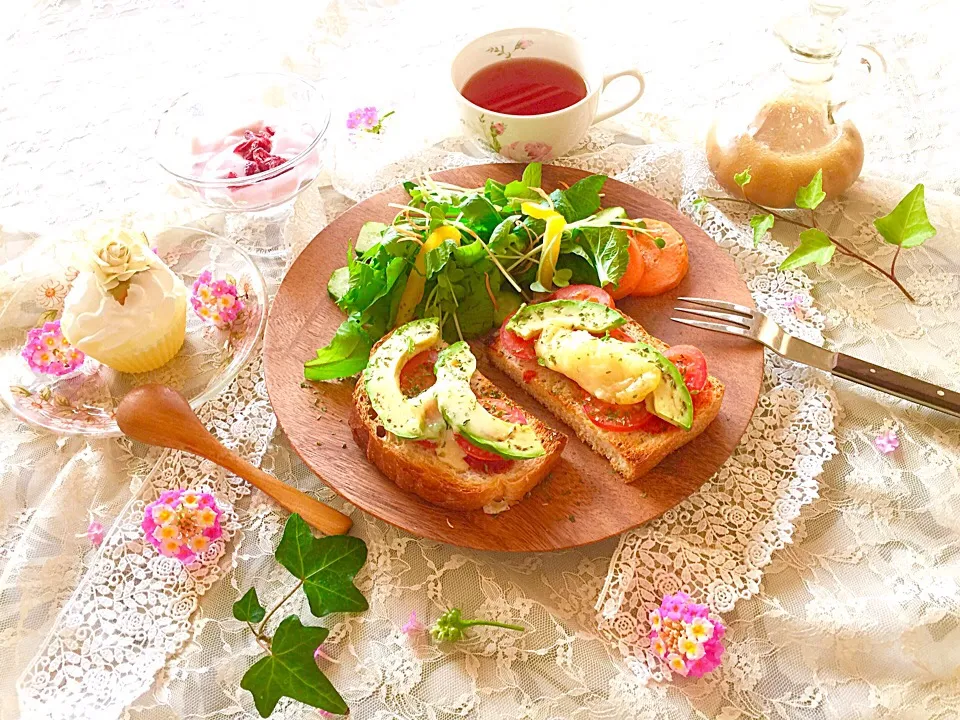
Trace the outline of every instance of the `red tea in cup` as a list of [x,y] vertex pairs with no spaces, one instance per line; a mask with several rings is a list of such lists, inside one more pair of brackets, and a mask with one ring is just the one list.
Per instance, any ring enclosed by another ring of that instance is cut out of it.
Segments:
[[583,100],[587,94],[587,87],[583,78],[577,71],[562,63],[542,58],[517,58],[502,61],[481,68],[468,79],[461,90],[462,96],[474,104],[489,111],[511,115],[540,115],[565,109]]

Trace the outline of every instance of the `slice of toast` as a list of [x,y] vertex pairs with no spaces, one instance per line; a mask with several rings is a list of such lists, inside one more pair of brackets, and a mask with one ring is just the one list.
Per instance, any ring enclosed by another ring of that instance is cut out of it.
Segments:
[[[490,361],[547,408],[556,417],[572,428],[580,439],[598,453],[607,458],[626,482],[633,482],[653,468],[671,453],[699,436],[719,413],[724,391],[724,383],[710,375],[706,388],[693,398],[695,411],[693,425],[689,431],[674,427],[660,434],[641,431],[617,432],[601,428],[592,422],[582,409],[583,390],[572,380],[559,373],[539,365],[536,360],[526,360],[515,357],[502,347],[498,333],[486,351]],[[649,344],[663,353],[669,346],[646,332],[639,323],[626,316],[628,321],[621,329],[634,339]]]
[[[499,512],[515,504],[546,477],[559,461],[567,438],[528,413],[527,422],[533,426],[546,452],[542,457],[525,460],[515,460],[503,472],[489,473],[469,468],[456,468],[439,458],[435,450],[417,442],[398,438],[385,430],[378,420],[361,379],[357,384],[353,396],[353,406],[349,422],[355,441],[370,461],[401,488],[414,493],[429,502],[447,509],[462,511],[483,509],[490,513]],[[477,398],[497,398],[515,406],[497,387],[480,373],[475,372],[470,382]]]

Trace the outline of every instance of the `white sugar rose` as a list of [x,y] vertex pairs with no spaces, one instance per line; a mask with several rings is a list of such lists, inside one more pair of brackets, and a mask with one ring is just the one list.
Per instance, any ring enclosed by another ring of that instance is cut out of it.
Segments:
[[146,248],[145,239],[142,235],[135,235],[121,229],[113,229],[103,236],[89,244],[85,265],[96,277],[98,282],[107,290],[111,290],[121,283],[130,279],[134,274],[148,269],[151,265],[151,252]]

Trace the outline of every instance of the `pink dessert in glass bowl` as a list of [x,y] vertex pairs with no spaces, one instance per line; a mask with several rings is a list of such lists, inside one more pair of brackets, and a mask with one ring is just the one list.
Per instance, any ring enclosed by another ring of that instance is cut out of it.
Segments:
[[206,204],[227,210],[256,211],[280,205],[292,199],[315,179],[321,167],[322,139],[329,122],[329,112],[319,92],[301,77],[275,73],[251,73],[231,76],[181,96],[160,119],[157,130],[157,160],[181,185],[194,191]]

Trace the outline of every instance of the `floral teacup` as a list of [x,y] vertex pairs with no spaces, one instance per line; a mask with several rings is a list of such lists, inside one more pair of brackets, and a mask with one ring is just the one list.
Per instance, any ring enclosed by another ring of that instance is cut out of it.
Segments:
[[[462,122],[467,132],[493,151],[517,162],[546,161],[563,155],[576,146],[592,124],[613,116],[632,106],[644,92],[644,80],[642,74],[634,68],[604,75],[602,63],[581,43],[571,36],[551,30],[534,28],[516,28],[487,34],[469,43],[454,59],[451,70],[452,83],[457,92]],[[558,111],[537,115],[513,115],[487,110],[467,100],[461,92],[468,80],[483,67],[512,58],[534,58],[551,60],[569,66],[582,77],[586,85],[586,96],[577,103]],[[623,76],[633,77],[637,83],[636,91],[630,99],[615,107],[598,112],[601,92],[613,80]]]

